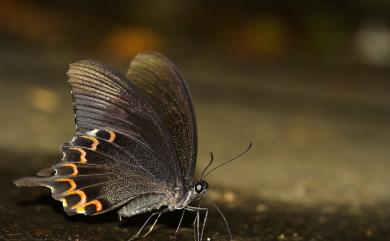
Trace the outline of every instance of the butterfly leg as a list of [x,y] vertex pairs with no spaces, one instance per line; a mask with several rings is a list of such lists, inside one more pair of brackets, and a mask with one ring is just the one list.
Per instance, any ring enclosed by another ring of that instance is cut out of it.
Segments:
[[[194,207],[192,206],[189,206],[185,207],[186,210],[196,212],[196,217],[194,221],[194,237],[195,240],[202,240],[205,226],[208,214],[208,208]],[[200,231],[199,226],[200,215],[199,213],[200,211],[204,211],[205,213],[205,217],[204,215],[202,226],[202,230]],[[195,232],[198,234],[198,239],[195,238]],[[196,228],[197,226],[197,230],[196,232]],[[200,237],[199,234],[199,232],[200,233]]]
[[[165,209],[158,212],[152,213],[149,217],[144,223],[138,231],[133,237],[128,240],[129,241],[135,240],[135,239],[147,236],[153,229],[158,220],[158,219],[161,215],[161,214],[169,211],[169,209]],[[158,215],[158,217],[157,217],[149,231],[145,234],[141,236],[139,235],[141,234],[143,230],[149,222],[155,215]]]
[[[205,211],[204,219],[203,221],[201,234],[202,235],[200,236],[202,241],[203,236],[206,223],[208,215],[208,210],[207,208],[203,211]],[[199,200],[198,209],[199,209],[201,205],[202,199]]]
[[195,241],[199,241],[199,211],[196,211],[196,215],[194,220],[193,223],[193,231],[194,239]]
[[180,220],[178,225],[177,226],[175,233],[176,235],[178,231],[179,232],[180,227],[184,217],[184,212],[185,214],[186,210],[187,209],[183,208],[183,212],[181,214]]
[[159,213],[157,211],[156,213],[152,213],[142,226],[134,236],[127,241],[131,241],[136,239],[139,238],[140,238],[140,234],[144,228],[150,220],[151,218],[157,214]]
[[203,237],[205,227],[208,216],[208,210],[206,210],[205,217],[203,223],[202,232],[201,236]]
[[196,225],[197,233],[196,231],[197,235],[198,241],[201,241],[200,234],[199,224],[200,222],[200,216],[199,211],[197,211],[196,216]]
[[194,239],[195,241],[199,241],[197,239],[197,234],[196,236],[197,232],[196,226],[196,222],[198,219],[198,215],[196,215],[196,216],[193,223],[194,231],[193,229]]
[[158,221],[160,216],[161,216],[162,212],[160,212],[154,222],[151,226],[148,232],[145,233],[142,237],[144,238],[145,237],[151,232]]
[[[195,221],[196,223],[196,227],[197,231],[196,232],[198,235],[198,240],[201,241],[202,241],[204,233],[204,231],[208,215],[208,209],[205,210],[205,212],[202,224],[202,228],[200,231],[200,210],[197,210],[196,213],[197,213],[196,217],[194,221],[194,228],[195,226]],[[194,233],[195,235],[195,230]]]

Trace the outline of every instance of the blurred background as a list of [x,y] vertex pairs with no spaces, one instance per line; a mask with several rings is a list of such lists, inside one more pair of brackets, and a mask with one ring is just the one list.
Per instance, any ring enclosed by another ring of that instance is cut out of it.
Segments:
[[[60,159],[59,146],[71,138],[74,130],[72,103],[66,76],[67,64],[79,59],[94,59],[110,65],[124,73],[131,59],[139,52],[150,50],[158,51],[169,57],[178,67],[188,82],[193,95],[199,126],[199,144],[198,171],[202,170],[209,160],[209,152],[213,150],[217,163],[227,160],[243,150],[253,140],[254,146],[248,154],[226,167],[221,168],[208,178],[211,188],[210,197],[233,208],[249,201],[246,208],[258,217],[248,220],[250,227],[268,226],[252,232],[252,240],[366,240],[385,240],[390,237],[389,143],[390,133],[390,2],[378,0],[340,1],[215,1],[194,0],[94,1],[26,1],[2,0],[0,6],[0,120],[2,126],[0,142],[0,171],[10,180],[20,175],[31,174],[43,167],[54,164]],[[276,202],[284,221],[272,218],[277,224],[268,222],[273,213]],[[9,200],[21,199],[22,192],[8,184],[2,184],[15,195]],[[300,223],[292,225],[284,220],[295,219],[302,216]],[[329,223],[325,233],[319,231]],[[301,226],[311,222],[313,227]],[[329,237],[330,230],[338,230]],[[336,216],[341,209],[342,217]]]

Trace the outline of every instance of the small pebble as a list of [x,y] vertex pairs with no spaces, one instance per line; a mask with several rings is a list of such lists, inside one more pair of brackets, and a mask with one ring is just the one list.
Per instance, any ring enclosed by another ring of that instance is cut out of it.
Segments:
[[286,240],[286,238],[284,234],[280,234],[278,237],[278,240]]
[[259,212],[263,212],[267,210],[267,206],[264,204],[260,204],[256,205],[256,211]]
[[371,237],[373,234],[373,230],[371,229],[367,229],[366,232],[365,231],[367,237]]

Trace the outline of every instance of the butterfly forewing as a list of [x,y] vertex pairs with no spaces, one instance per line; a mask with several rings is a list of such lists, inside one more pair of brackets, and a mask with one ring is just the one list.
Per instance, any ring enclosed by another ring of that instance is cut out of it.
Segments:
[[[80,61],[70,65],[68,74],[74,100],[75,120],[77,128],[77,134],[82,135],[85,131],[90,131],[96,128],[110,128],[119,132],[124,133],[130,138],[134,139],[134,143],[142,143],[152,150],[158,160],[147,158],[142,158],[138,160],[142,165],[151,167],[155,176],[161,179],[165,179],[165,183],[171,188],[181,180],[180,173],[177,168],[178,164],[173,148],[169,141],[168,133],[164,128],[159,116],[143,93],[126,78],[109,67],[99,63],[91,61]],[[121,148],[126,149],[130,149],[130,152],[141,153],[143,150],[128,144],[122,144]]]
[[158,114],[174,148],[175,153],[179,161],[186,187],[192,184],[197,151],[197,138],[196,121],[191,97],[186,83],[173,63],[163,56],[157,53],[151,52],[137,55],[131,63],[127,73],[127,78],[147,95],[154,109]]

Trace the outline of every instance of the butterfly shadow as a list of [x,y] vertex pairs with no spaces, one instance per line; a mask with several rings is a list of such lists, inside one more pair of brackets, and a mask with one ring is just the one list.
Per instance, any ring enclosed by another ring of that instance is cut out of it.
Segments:
[[[137,215],[132,217],[124,218],[120,222],[118,215],[115,210],[109,212],[94,216],[76,215],[70,216],[65,213],[62,206],[60,202],[56,201],[49,195],[43,192],[43,190],[32,191],[32,194],[27,198],[19,198],[15,203],[18,207],[25,208],[35,209],[41,207],[50,209],[51,212],[63,217],[68,221],[71,222],[98,223],[113,222],[118,222],[121,226],[125,226],[132,225],[130,226],[142,225],[149,217],[153,212],[146,213]],[[159,223],[169,226],[177,226],[183,212],[179,210],[178,211],[168,212],[163,214],[159,219]],[[192,224],[195,217],[193,213],[187,212],[183,219],[182,224],[183,228],[187,224]]]

